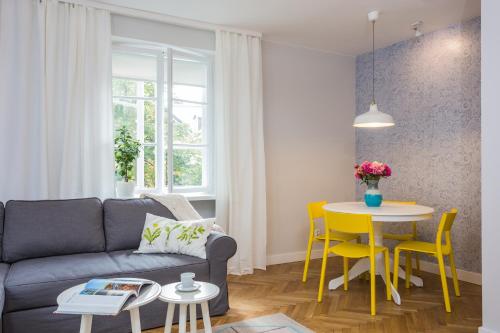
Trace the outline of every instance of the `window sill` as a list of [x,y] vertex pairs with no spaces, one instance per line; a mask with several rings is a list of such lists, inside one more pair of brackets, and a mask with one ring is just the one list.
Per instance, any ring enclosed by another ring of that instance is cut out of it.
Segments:
[[[181,193],[177,192],[174,194],[181,194],[185,196],[189,201],[204,201],[215,200],[216,196],[213,194],[206,193],[202,192],[195,192]],[[148,193],[160,195],[165,194],[169,194],[167,193],[150,192],[144,191],[137,191],[133,197],[140,198],[141,194],[146,194]]]
[[180,193],[178,194],[182,194],[190,201],[199,201],[210,200],[214,200],[216,199],[215,195],[211,194],[203,193]]

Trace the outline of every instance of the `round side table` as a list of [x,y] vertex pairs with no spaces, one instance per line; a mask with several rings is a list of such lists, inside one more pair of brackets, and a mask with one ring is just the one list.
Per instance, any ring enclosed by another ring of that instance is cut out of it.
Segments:
[[174,283],[163,286],[160,295],[158,299],[169,304],[167,312],[164,333],[171,333],[175,305],[179,304],[179,333],[186,333],[187,309],[189,304],[190,324],[190,333],[197,333],[196,318],[196,305],[200,303],[202,311],[203,321],[205,332],[212,333],[211,324],[209,312],[208,301],[216,297],[220,292],[219,287],[209,282],[195,282],[201,285],[198,290],[191,292],[183,292],[179,291],[174,287],[179,283]]
[[[156,282],[151,285],[144,285],[138,297],[134,299],[125,306],[121,311],[129,311],[131,320],[131,325],[132,333],[141,333],[141,328],[139,308],[157,299],[161,291],[161,286]],[[84,288],[86,284],[84,283],[65,290],[57,297],[57,303],[61,304],[65,302],[76,293],[80,293]],[[92,321],[93,315],[100,315],[98,314],[81,313],[81,320],[80,333],[90,333],[91,331]]]

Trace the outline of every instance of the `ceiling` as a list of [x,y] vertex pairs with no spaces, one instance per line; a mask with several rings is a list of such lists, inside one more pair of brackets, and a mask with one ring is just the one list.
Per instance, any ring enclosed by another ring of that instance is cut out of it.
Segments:
[[97,0],[100,2],[160,13],[243,29],[262,32],[265,40],[321,50],[327,52],[351,55],[360,54],[371,50],[371,26],[367,19],[367,12],[376,9],[380,11],[380,17],[376,25],[376,43],[377,49],[414,36],[410,26],[414,22],[420,20],[424,22],[421,30],[425,33],[439,29],[480,15],[480,0],[140,0]]

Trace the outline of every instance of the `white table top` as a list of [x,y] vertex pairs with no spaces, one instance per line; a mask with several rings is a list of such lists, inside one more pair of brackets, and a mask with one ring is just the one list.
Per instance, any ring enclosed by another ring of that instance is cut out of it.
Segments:
[[326,204],[323,208],[328,211],[356,214],[368,214],[372,215],[372,220],[376,222],[406,222],[419,221],[431,219],[434,212],[434,208],[420,205],[409,205],[393,203],[384,203],[384,201],[380,207],[369,207],[363,202],[340,202],[338,203],[334,203]]
[[179,282],[169,284],[162,287],[161,293],[159,297],[160,300],[165,302],[179,304],[195,304],[204,302],[210,300],[214,298],[218,295],[220,291],[219,287],[211,283],[195,281],[197,283],[201,285],[200,289],[192,292],[185,292],[177,291],[175,287]]
[[[141,288],[140,295],[136,298],[131,298],[126,304],[122,310],[122,311],[126,311],[134,309],[147,304],[157,299],[161,291],[161,286],[155,282],[151,285],[146,285]],[[66,301],[70,297],[76,293],[80,292],[85,288],[86,283],[84,283],[65,290],[57,297],[57,303],[60,304]]]

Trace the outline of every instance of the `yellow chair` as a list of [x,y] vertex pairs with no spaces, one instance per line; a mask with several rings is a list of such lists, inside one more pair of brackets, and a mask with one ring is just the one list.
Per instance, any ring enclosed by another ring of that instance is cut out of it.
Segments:
[[[444,262],[444,256],[449,256],[450,265],[455,292],[456,296],[460,296],[460,294],[452,245],[451,242],[451,229],[457,213],[457,209],[453,209],[449,212],[443,213],[438,229],[435,243],[416,241],[405,241],[396,246],[394,250],[394,269],[396,270],[399,265],[399,255],[401,251],[425,253],[437,257],[439,266],[446,312],[451,312],[448,288]],[[394,273],[394,287],[398,289],[398,275]],[[411,273],[411,264],[406,267],[407,275]],[[442,242],[443,232],[445,237],[445,243]]]
[[324,247],[319,289],[318,298],[318,302],[322,301],[323,290],[328,256],[331,253],[344,257],[343,263],[344,279],[344,290],[348,290],[348,262],[349,258],[359,258],[370,257],[371,307],[371,315],[376,315],[376,291],[375,287],[376,275],[376,255],[383,254],[385,258],[386,292],[387,300],[391,300],[390,278],[389,253],[388,248],[381,246],[375,246],[372,220],[371,215],[361,214],[354,214],[340,213],[325,211],[325,224],[328,231],[338,231],[346,233],[368,233],[369,245],[364,244],[345,242],[330,247],[329,242],[329,234],[327,231]]
[[[417,223],[412,221],[412,232],[403,234],[383,233],[383,238],[392,240],[403,241],[417,240]],[[404,201],[384,200],[383,203],[392,203],[406,205],[416,205],[416,202],[412,201]],[[420,272],[420,262],[418,254],[415,254],[416,264],[416,269],[419,274]],[[411,264],[411,255],[406,255],[406,263],[407,265]],[[409,289],[409,278],[407,275],[407,284],[406,284]]]
[[[312,248],[314,242],[325,242],[326,236],[325,234],[315,236],[316,224],[316,220],[324,217],[324,213],[323,206],[327,204],[326,200],[319,202],[315,202],[307,204],[308,211],[310,228],[308,244],[305,263],[302,281],[305,282],[307,281],[308,270],[309,266]],[[329,241],[338,241],[343,242],[347,241],[356,240],[360,243],[360,236],[355,234],[344,233],[338,232],[331,232],[329,236]]]

